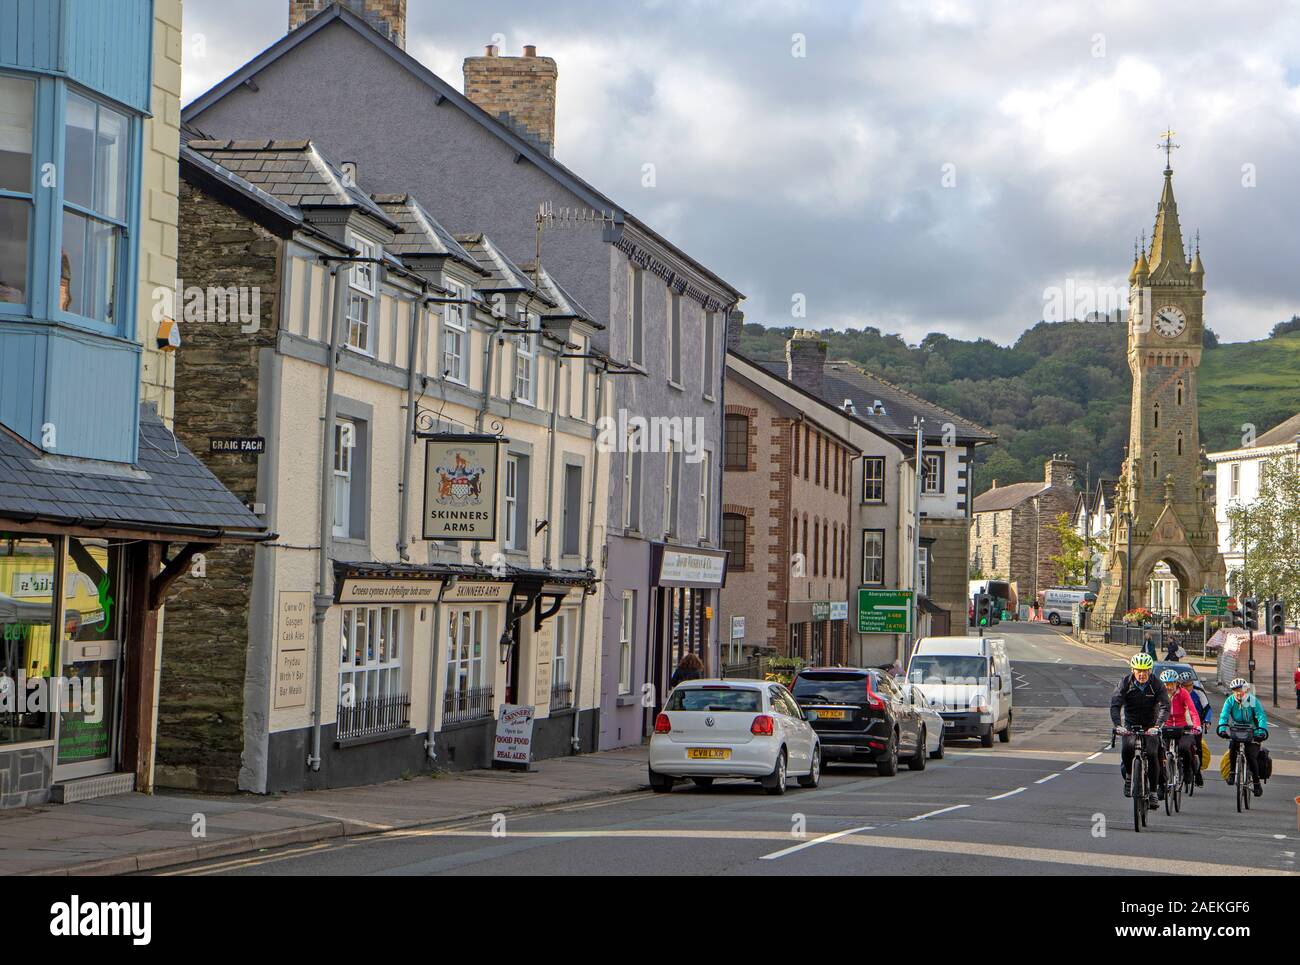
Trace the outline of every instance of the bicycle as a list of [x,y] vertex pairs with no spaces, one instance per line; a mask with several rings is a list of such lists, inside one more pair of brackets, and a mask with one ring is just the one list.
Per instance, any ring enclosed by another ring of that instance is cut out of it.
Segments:
[[1167,781],[1165,787],[1165,804],[1167,816],[1180,812],[1183,787],[1187,777],[1184,773],[1182,759],[1178,751],[1177,745],[1182,730],[1165,728],[1162,734],[1165,744],[1165,750],[1167,773]]
[[1149,785],[1147,772],[1146,747],[1150,736],[1144,731],[1135,732],[1123,727],[1113,728],[1111,746],[1115,745],[1115,736],[1135,737],[1135,744],[1130,773],[1131,794],[1133,802],[1134,830],[1139,833],[1148,824],[1149,796]]
[[1229,727],[1229,737],[1231,744],[1239,744],[1237,751],[1234,771],[1237,811],[1250,810],[1252,793],[1252,784],[1249,780],[1249,770],[1246,751],[1247,745],[1255,742],[1254,729],[1250,726],[1234,725]]

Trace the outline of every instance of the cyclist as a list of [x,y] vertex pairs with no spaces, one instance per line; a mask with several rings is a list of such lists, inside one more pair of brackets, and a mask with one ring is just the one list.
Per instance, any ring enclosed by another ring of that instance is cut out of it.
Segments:
[[1162,731],[1162,742],[1171,737],[1175,740],[1178,755],[1183,764],[1183,773],[1199,778],[1199,749],[1193,761],[1193,747],[1202,727],[1202,719],[1190,695],[1180,687],[1179,673],[1170,667],[1160,674],[1160,680],[1165,686],[1171,700],[1171,711]]
[[[1131,732],[1125,733],[1121,753],[1121,766],[1125,797],[1131,796],[1131,764],[1135,750],[1136,740],[1139,736],[1153,738],[1159,735],[1161,726],[1170,713],[1170,697],[1165,687],[1152,679],[1153,659],[1149,653],[1139,652],[1132,657],[1129,664],[1131,672],[1123,677],[1112,695],[1110,707],[1112,721],[1117,731],[1121,729],[1121,710],[1124,717],[1124,727]],[[1160,775],[1158,741],[1144,739],[1143,751],[1147,760],[1147,774]],[[1153,790],[1149,795],[1149,806],[1155,807],[1159,798]]]
[[1226,699],[1219,718],[1217,732],[1220,738],[1230,739],[1229,725],[1251,727],[1253,740],[1243,742],[1231,739],[1228,784],[1235,782],[1235,767],[1240,744],[1244,744],[1249,773],[1253,783],[1253,792],[1256,797],[1262,796],[1263,790],[1259,775],[1258,756],[1260,741],[1267,739],[1268,725],[1262,706],[1250,690],[1249,682],[1242,678],[1234,678],[1229,685],[1232,694]]
[[1195,765],[1195,779],[1197,787],[1204,787],[1204,782],[1201,764],[1203,753],[1203,732],[1210,727],[1212,716],[1212,708],[1207,699],[1194,687],[1195,677],[1191,671],[1182,671],[1179,676],[1181,689],[1192,699],[1198,716],[1202,723],[1201,729],[1193,732],[1193,754]]

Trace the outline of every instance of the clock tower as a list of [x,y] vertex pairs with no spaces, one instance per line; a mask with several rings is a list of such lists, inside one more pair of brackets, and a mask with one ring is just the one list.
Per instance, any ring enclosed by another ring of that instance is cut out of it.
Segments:
[[[1198,247],[1189,259],[1185,253],[1172,182],[1172,132],[1167,132],[1162,146],[1166,153],[1163,186],[1150,243],[1137,251],[1130,273],[1127,358],[1132,378],[1129,444],[1118,487],[1107,562],[1092,628],[1101,632],[1110,618],[1119,618],[1129,606],[1175,609],[1186,615],[1192,596],[1204,588],[1219,589],[1223,586],[1224,563],[1219,555],[1214,508],[1204,483],[1197,410],[1197,376],[1203,348],[1204,269]],[[1176,599],[1154,600],[1148,585],[1159,564],[1166,566],[1180,587]]]

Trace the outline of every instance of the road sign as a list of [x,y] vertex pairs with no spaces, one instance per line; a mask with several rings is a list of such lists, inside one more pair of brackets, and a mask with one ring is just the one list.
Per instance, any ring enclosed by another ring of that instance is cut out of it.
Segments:
[[1191,609],[1194,614],[1201,615],[1224,615],[1228,612],[1230,598],[1226,595],[1197,594],[1191,602]]
[[857,628],[859,633],[906,633],[911,631],[912,591],[859,588],[858,593],[858,609]]

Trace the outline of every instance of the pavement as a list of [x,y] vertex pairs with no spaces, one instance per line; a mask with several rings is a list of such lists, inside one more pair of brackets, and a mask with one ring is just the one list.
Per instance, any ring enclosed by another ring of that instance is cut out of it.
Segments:
[[192,862],[265,852],[286,846],[385,833],[579,802],[645,789],[647,749],[637,747],[538,762],[532,773],[478,770],[366,786],[272,796],[242,795],[205,796],[131,793],[72,804],[0,811],[0,874],[109,875],[156,871]]
[[[1269,744],[1276,764],[1273,778],[1248,813],[1237,813],[1232,789],[1212,773],[1178,813],[1152,812],[1145,832],[1134,836],[1132,802],[1121,795],[1117,750],[1109,748],[1108,696],[1124,669],[1126,655],[1097,653],[1046,627],[1001,626],[1013,663],[1016,717],[1012,741],[986,749],[967,741],[948,742],[944,759],[928,761],[925,769],[881,778],[872,767],[830,767],[816,791],[791,786],[784,796],[768,796],[752,782],[718,781],[708,790],[684,783],[665,795],[645,791],[485,818],[289,846],[254,855],[194,863],[162,872],[171,875],[478,875],[515,874],[833,875],[842,878],[884,873],[945,877],[973,874],[1060,876],[1182,874],[1232,879],[1244,875],[1291,876],[1300,874],[1296,797],[1300,792],[1300,729],[1279,723]],[[1210,747],[1216,761],[1224,745],[1211,737]]]

